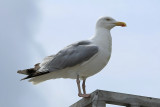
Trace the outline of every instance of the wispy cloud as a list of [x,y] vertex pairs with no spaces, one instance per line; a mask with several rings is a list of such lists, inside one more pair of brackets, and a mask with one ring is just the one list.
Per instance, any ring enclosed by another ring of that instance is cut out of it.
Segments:
[[[34,31],[32,30],[36,20],[37,16],[37,9],[35,4],[36,3],[31,0],[13,0],[15,1],[9,0],[1,0],[0,3],[0,31],[0,44],[1,48],[0,59],[1,59],[0,64],[1,77],[0,79],[1,87],[0,106],[5,107],[12,107],[10,106],[19,107],[29,107],[36,106],[34,107],[41,106],[46,106],[45,100],[37,91],[30,87],[30,85],[25,82],[20,82],[20,78],[23,78],[15,72],[19,69],[21,69],[28,68],[34,56],[32,56],[33,52],[29,50],[33,47],[32,40],[33,39],[32,35]],[[38,102],[43,102],[44,103],[40,103]]]

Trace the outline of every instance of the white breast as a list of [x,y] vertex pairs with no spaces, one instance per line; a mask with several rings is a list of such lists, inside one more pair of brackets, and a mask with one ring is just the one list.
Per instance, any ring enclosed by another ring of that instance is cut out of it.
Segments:
[[105,67],[109,60],[111,55],[112,45],[112,39],[110,33],[110,31],[106,29],[97,29],[96,34],[92,39],[91,37],[91,40],[95,45],[99,47],[99,52],[89,60],[80,65],[81,67],[79,73],[80,76],[83,77],[88,77],[93,75],[97,73],[103,69]]
[[80,77],[88,77],[93,75],[99,72],[105,67],[108,62],[110,57],[110,53],[109,52],[107,56],[106,53],[105,54],[103,50],[101,51],[100,51],[94,56],[89,60],[88,61],[83,63],[80,65],[80,69],[79,73]]

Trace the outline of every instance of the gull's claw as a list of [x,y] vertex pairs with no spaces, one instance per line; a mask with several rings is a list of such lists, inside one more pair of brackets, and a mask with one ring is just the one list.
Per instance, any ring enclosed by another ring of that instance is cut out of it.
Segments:
[[90,97],[90,94],[78,94],[79,97],[83,97],[86,98]]

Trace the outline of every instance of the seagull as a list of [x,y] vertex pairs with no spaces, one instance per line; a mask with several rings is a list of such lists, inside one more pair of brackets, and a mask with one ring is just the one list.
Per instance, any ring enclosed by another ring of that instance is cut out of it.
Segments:
[[[18,73],[27,75],[28,76],[24,78],[21,80],[30,79],[29,82],[32,82],[33,84],[37,84],[45,81],[50,79],[65,78],[76,79],[78,90],[78,96],[81,97],[89,97],[90,95],[91,94],[86,94],[85,83],[87,78],[101,71],[107,64],[109,60],[111,55],[112,45],[112,38],[110,32],[111,29],[116,26],[120,26],[124,27],[127,25],[123,22],[120,22],[110,17],[103,17],[99,18],[96,24],[95,32],[94,36],[87,40],[80,41],[72,44],[59,51],[57,54],[45,57],[42,61],[41,63],[34,64],[34,68],[27,69],[23,70],[19,70]],[[83,80],[82,86],[83,94],[81,91],[80,80]]]

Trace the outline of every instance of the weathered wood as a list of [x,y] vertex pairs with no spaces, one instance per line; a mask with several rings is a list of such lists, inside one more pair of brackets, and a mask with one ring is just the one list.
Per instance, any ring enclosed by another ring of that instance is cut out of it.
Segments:
[[89,98],[84,98],[80,100],[74,104],[69,107],[105,107],[106,104],[105,103],[111,104],[124,106],[129,107],[142,107],[140,106],[147,107],[160,107],[160,99],[156,98],[147,97],[135,95],[121,93],[106,91],[101,90],[97,90],[92,93],[91,92],[91,97]]

